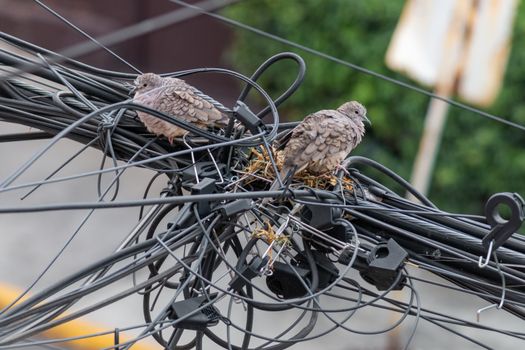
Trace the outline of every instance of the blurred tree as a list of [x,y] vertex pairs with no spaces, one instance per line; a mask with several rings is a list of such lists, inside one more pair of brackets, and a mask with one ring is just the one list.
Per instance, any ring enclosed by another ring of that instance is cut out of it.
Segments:
[[[428,101],[427,97],[379,79],[238,29],[228,58],[237,69],[243,72],[252,72],[265,58],[282,51],[293,51],[301,55],[307,63],[307,73],[303,85],[280,109],[282,118],[297,120],[309,113],[324,108],[333,108],[350,99],[356,99],[364,104],[373,123],[364,141],[355,152],[377,160],[406,178],[409,176],[417,148]],[[404,1],[362,0],[313,0],[291,1],[253,0],[227,8],[226,15],[264,30],[394,78],[406,80],[406,78],[388,70],[384,63],[385,53],[402,8]],[[443,210],[470,213],[480,213],[486,200],[493,192],[514,191],[525,195],[525,153],[522,148],[525,144],[525,133],[482,117],[476,114],[451,107],[442,145],[437,162],[429,197]],[[525,13],[518,13],[513,40],[513,47],[502,92],[489,112],[525,125],[525,63],[525,35]],[[260,82],[274,97],[285,89],[296,75],[292,64],[283,62],[269,70]]]

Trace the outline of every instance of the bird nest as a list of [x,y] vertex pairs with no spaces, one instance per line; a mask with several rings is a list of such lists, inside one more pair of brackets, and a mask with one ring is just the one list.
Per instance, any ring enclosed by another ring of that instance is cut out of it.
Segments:
[[[275,170],[266,149],[250,148],[249,161],[243,172],[247,174],[248,178],[245,183],[246,184],[262,181],[266,181],[270,185],[276,178]],[[345,174],[341,179],[332,172],[328,172],[323,174],[314,174],[305,169],[294,174],[291,186],[298,184],[313,188],[328,190],[332,190],[340,181],[343,189],[353,191],[353,181]],[[279,172],[282,168],[284,160],[283,150],[278,150],[272,146],[272,155]]]

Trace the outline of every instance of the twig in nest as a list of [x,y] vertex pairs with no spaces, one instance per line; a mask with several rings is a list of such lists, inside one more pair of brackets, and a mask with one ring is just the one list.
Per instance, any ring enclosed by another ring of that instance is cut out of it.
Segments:
[[[245,173],[258,175],[268,179],[268,183],[271,183],[276,178],[275,173],[270,161],[266,150],[264,149],[261,151],[253,147],[251,150],[250,160],[248,165],[244,170]],[[333,188],[338,182],[338,178],[332,173],[328,173],[319,175],[315,174],[311,174],[306,170],[294,174],[294,181],[313,188],[326,189]],[[281,169],[284,159],[282,151],[278,151],[272,146],[272,151],[275,156],[274,158],[278,169]],[[349,191],[353,191],[353,182],[348,176],[343,176],[342,181],[342,185],[345,190]],[[248,184],[259,180],[255,177],[250,177],[244,184]]]

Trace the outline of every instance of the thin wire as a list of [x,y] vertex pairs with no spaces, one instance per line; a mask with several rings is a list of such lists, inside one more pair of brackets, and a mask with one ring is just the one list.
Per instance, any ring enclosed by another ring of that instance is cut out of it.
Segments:
[[[54,257],[50,261],[47,265],[42,271],[28,287],[10,303],[0,310],[0,315],[4,314],[7,311],[20,300],[31,291],[31,290],[44,276],[54,264],[63,253],[80,231],[81,229],[94,212],[96,210],[92,208],[88,214],[87,214],[73,233],[66,241],[65,243]],[[123,170],[119,172],[118,171],[115,177],[103,193],[99,195],[98,201],[102,201],[104,197],[109,191],[112,187],[124,173],[125,170]],[[150,145],[146,144],[142,149],[137,152],[135,156],[137,156],[145,149]],[[133,156],[129,161],[131,163],[134,157]]]
[[169,0],[168,1],[181,5],[212,17],[218,20],[243,29],[264,37],[301,50],[322,58],[371,76],[378,78],[391,83],[416,92],[429,97],[443,101],[449,104],[512,127],[525,131],[525,126],[505,119],[495,115],[453,100],[436,94],[408,83],[389,77],[385,75],[360,66],[328,54],[281,37],[256,28],[232,19],[213,13],[200,7],[199,4],[192,5],[180,0]]
[[137,73],[142,75],[142,72],[137,68],[120,56],[106,46],[74,24],[41,1],[39,0],[32,0],[43,8],[65,23],[72,28],[87,38],[114,57],[118,60],[123,63]]
[[[234,76],[251,85],[263,96],[270,106],[272,111],[274,127],[267,133],[264,131],[250,137],[244,137],[243,140],[231,140],[205,131],[191,124],[179,119],[172,118],[165,114],[153,109],[137,104],[131,102],[131,100],[127,100],[103,107],[80,118],[56,134],[50,142],[30,159],[21,166],[5,180],[0,185],[0,189],[4,189],[24,172],[39,158],[59,140],[70,133],[77,127],[98,116],[113,110],[124,108],[131,108],[142,111],[182,127],[189,131],[215,141],[222,142],[219,146],[224,146],[231,142],[238,145],[242,144],[251,139],[257,139],[260,137],[265,141],[265,137],[274,138],[277,132],[279,118],[277,109],[273,101],[269,96],[259,85],[243,75],[236,72],[224,69],[212,68],[214,69],[206,69],[205,72],[217,72]],[[0,105],[3,109],[8,109],[8,107]],[[198,146],[195,150],[199,149]]]
[[[78,156],[89,148],[93,144],[98,141],[99,137],[99,135],[92,140],[71,156],[43,180],[45,181],[50,179],[59,172]],[[42,184],[39,184],[35,186],[23,196],[22,195],[21,200],[23,200],[26,198],[39,188]]]
[[[88,54],[95,51],[100,48],[100,44],[106,46],[112,46],[134,38],[189,19],[198,15],[195,11],[186,9],[178,9],[171,12],[147,19],[140,22],[123,28],[97,38],[98,44],[90,40],[77,44],[71,46],[59,52],[53,57],[49,59],[49,63],[61,63],[73,58]],[[200,7],[211,11],[219,9],[239,1],[240,0],[205,0],[198,3]],[[31,72],[37,67],[34,62],[20,65],[15,71],[5,74],[0,80],[7,79],[27,73]]]
[[[157,258],[159,254],[154,255],[155,250],[162,251],[154,246],[148,250],[156,240],[149,240],[114,254],[108,258],[103,259],[97,263],[92,264],[88,269],[85,269],[81,272],[67,278],[62,282],[50,287],[45,291],[31,297],[13,308],[16,309],[11,311],[10,315],[21,310],[25,307],[27,309],[39,301],[43,301],[53,293],[60,292],[70,284],[89,276],[99,269],[107,269],[107,265],[111,263],[115,264],[119,261],[128,257],[133,256],[138,252],[146,250],[141,258],[143,261],[142,265],[137,264],[138,259],[133,261],[128,266],[121,269],[124,273],[117,271],[112,278],[112,280],[118,279],[144,266]],[[85,295],[91,290],[95,290],[107,284],[111,277],[107,277],[103,280],[99,280],[90,286],[83,285],[81,293]],[[170,241],[181,238],[180,244],[185,244],[186,240],[191,240],[195,238],[193,233],[187,233],[193,228],[189,226],[188,230],[183,230],[178,234],[171,238]],[[71,298],[75,299],[78,298],[78,293],[71,293],[61,298],[66,303],[70,302]],[[6,320],[5,316],[1,323],[5,326]],[[155,277],[150,280],[156,282],[159,277]],[[142,288],[136,288],[131,291],[135,291]],[[12,321],[12,316],[6,317]],[[53,301],[56,305],[57,300]]]
[[498,272],[501,278],[501,290],[502,290],[499,304],[495,303],[486,307],[478,309],[476,313],[477,315],[477,320],[479,323],[481,313],[491,308],[495,307],[499,310],[504,306],[506,293],[506,281],[505,277],[500,268],[500,265],[498,260],[496,251],[495,250],[493,254],[496,265]]
[[[303,297],[291,299],[287,301],[283,301],[264,291],[256,285],[252,285],[252,287],[268,297],[276,301],[275,304],[293,304],[294,307],[303,308],[300,304],[306,301],[310,300],[323,294],[329,290],[341,280],[343,279],[353,265],[357,257],[358,241],[357,237],[356,238],[357,246],[353,253],[349,263],[337,278],[327,286],[322,289],[317,290],[309,297]],[[210,242],[211,247],[215,252],[219,254],[219,250],[213,243],[211,239],[204,229],[203,221],[200,217],[197,210],[194,209],[195,216],[205,235],[204,235]],[[238,276],[247,282],[251,282],[237,268],[227,261],[223,261],[231,270],[235,271]],[[190,271],[193,275],[194,274],[207,283],[211,284],[211,282],[196,272]],[[236,295],[238,298],[249,301],[249,299],[240,295]],[[215,289],[231,294],[215,285]],[[177,259],[178,262],[184,265],[179,259]],[[357,231],[353,233],[357,236]]]
[[[193,149],[186,140],[187,133],[186,132],[183,136],[183,142],[187,147],[190,151],[190,155],[192,162],[192,166],[194,171],[195,179],[197,184],[200,183],[199,176],[197,169],[195,158],[193,151]],[[207,150],[209,151],[209,147]]]
[[[470,286],[471,289],[475,289],[474,286],[479,285],[479,289],[483,290],[481,286],[487,286],[496,291],[491,295],[486,298],[490,300],[501,298],[502,297],[495,294],[502,288],[499,285],[486,283],[486,282],[475,280],[476,279],[466,277],[452,271],[442,270],[434,267],[426,266],[421,266],[421,268],[428,271],[438,275],[442,275],[442,277],[450,277],[452,281],[456,280],[461,281],[465,281],[465,285]],[[525,304],[517,302],[513,302],[510,300],[500,299],[505,301],[506,304],[510,304],[517,305],[522,307]],[[521,296],[524,294],[518,292]]]
[[[93,305],[66,315],[59,319],[54,319],[46,324],[37,326],[33,329],[15,335],[9,334],[7,338],[4,342],[14,341],[53,327],[79,317],[109,304],[117,301],[136,292],[137,291],[164,279],[176,273],[180,269],[180,265],[176,265],[161,273],[150,278],[136,287],[127,289],[115,295],[109,296],[105,299],[96,303]],[[90,292],[101,288],[116,279],[120,279],[135,270],[144,266],[150,261],[158,256],[152,258],[149,254],[145,254],[143,264],[137,265],[132,261],[133,269],[125,268],[118,271],[116,275],[110,278],[109,276],[94,283],[88,286],[84,286],[80,291],[75,291],[53,301],[47,304],[60,306],[60,302],[65,303],[69,303],[78,299],[82,293],[86,295]],[[35,309],[40,309],[44,306],[40,305],[24,313],[30,315],[35,313]],[[24,301],[13,308],[20,309],[24,304],[27,308],[28,301]],[[147,242],[143,242],[150,244],[156,242],[154,238]],[[38,299],[34,296],[30,298],[33,302]],[[10,321],[14,318],[11,314],[7,319]],[[1,321],[6,324],[6,317]],[[186,257],[182,259],[191,260]],[[24,316],[17,315],[19,318]],[[43,298],[40,295],[40,300]]]
[[[419,295],[413,284],[413,282],[409,277],[407,287],[410,289],[413,294],[415,298],[416,308],[416,318],[411,332],[408,339],[407,340],[405,345],[404,350],[408,350],[409,347],[416,333],[417,328],[419,324],[419,322],[421,315],[421,303]],[[405,275],[409,276],[408,271],[404,267]]]
[[[136,167],[160,160],[166,159],[190,153],[190,150],[182,150],[160,155],[155,157],[151,157],[134,163],[121,165],[84,173],[41,181],[31,182],[19,185],[6,187],[0,187],[0,192],[3,192],[43,184],[47,184],[65,181],[67,181],[84,177],[92,176],[115,171],[131,167]],[[217,145],[211,145],[201,146],[193,148],[193,151],[202,151],[208,149],[217,147]],[[220,144],[221,146],[238,144],[238,140],[234,140]],[[256,140],[261,135],[253,135],[255,136],[246,137],[244,140]],[[34,159],[35,160],[40,156],[39,154]],[[28,163],[32,164],[32,160]]]
[[[452,316],[441,313],[440,312],[424,308],[420,308],[422,313],[430,314],[435,316],[426,316],[421,313],[421,318],[429,321],[430,319],[471,328],[486,330],[502,334],[523,340],[525,340],[525,334],[516,332],[503,330],[465,320]],[[392,311],[401,312],[398,310],[403,310],[409,305],[405,303],[395,299],[384,297],[384,301],[393,305],[397,305],[399,309],[386,306],[381,304],[372,304],[371,306],[378,308],[387,309]],[[369,290],[363,289],[363,293],[372,296],[377,296],[377,294]],[[341,288],[347,289],[351,291],[355,291],[354,289],[340,285],[337,285]],[[354,300],[354,299],[344,296],[338,296],[342,299]],[[415,312],[411,312],[411,314],[415,314]]]
[[[492,294],[476,291],[471,290],[467,290],[464,288],[457,287],[434,281],[416,277],[412,276],[406,276],[410,279],[429,284],[439,287],[468,294],[474,295],[481,298],[494,298],[494,295]],[[516,303],[511,301],[507,301],[505,302],[510,303],[521,306],[525,306],[525,304],[521,303]],[[525,296],[525,293],[521,293],[521,294]]]
[[[87,339],[97,337],[114,333],[114,330],[108,330],[84,335],[69,337],[43,340],[33,341],[25,343],[21,343],[9,345],[4,345],[0,346],[0,349],[15,349],[28,347],[41,346],[59,343],[75,341],[76,340]],[[138,328],[147,327],[148,323],[143,324],[123,327],[124,328],[119,328],[119,332],[123,332],[133,330]],[[173,321],[163,321],[162,323],[170,323]]]

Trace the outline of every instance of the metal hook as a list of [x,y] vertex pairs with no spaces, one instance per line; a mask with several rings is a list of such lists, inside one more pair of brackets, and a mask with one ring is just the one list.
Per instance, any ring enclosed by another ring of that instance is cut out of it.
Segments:
[[[288,225],[290,220],[290,216],[287,216],[285,220],[279,227],[275,232],[275,236],[277,237],[281,235],[284,232]],[[263,254],[263,258],[267,256],[273,247],[276,241],[275,238],[269,245]]]
[[[192,160],[192,164],[194,171],[196,181],[197,185],[200,181],[199,180],[198,173],[195,160],[194,153],[190,151],[190,155]],[[190,150],[194,149],[187,143],[186,138],[187,133],[183,135],[182,140],[183,138],[183,142]]]
[[477,313],[477,321],[479,324],[480,319],[480,315],[481,313],[490,309],[499,306],[496,304],[492,304],[485,307],[478,309],[476,313]]
[[215,159],[212,153],[208,147],[207,151],[215,167],[220,178],[220,183],[218,184],[222,184],[224,183],[224,179],[219,168]]
[[499,262],[497,258],[496,252],[493,253],[493,254],[497,269],[499,274],[501,278],[502,283],[501,287],[502,291],[499,304],[495,303],[479,309],[477,311],[477,322],[479,323],[481,313],[495,307],[499,310],[503,307],[505,301],[506,291],[506,282],[505,277],[502,271],[501,270]]
[[276,232],[276,236],[278,236],[282,234],[287,227],[289,223],[290,219],[290,216],[287,216],[284,223],[280,226]]
[[480,256],[478,262],[478,266],[479,268],[483,268],[487,266],[489,264],[490,260],[490,255],[491,257],[494,241],[495,240],[491,240],[489,245],[488,252],[486,257],[485,262],[483,262],[483,258],[484,257]]

